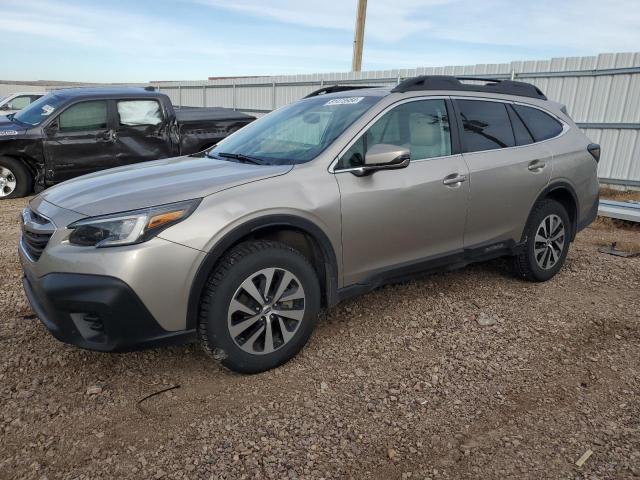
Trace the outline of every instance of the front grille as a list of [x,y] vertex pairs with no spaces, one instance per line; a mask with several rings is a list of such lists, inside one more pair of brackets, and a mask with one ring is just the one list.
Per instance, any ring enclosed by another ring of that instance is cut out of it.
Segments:
[[23,210],[21,217],[21,224],[22,230],[21,245],[31,260],[36,261],[40,258],[55,230],[55,226],[47,219],[29,208]]
[[23,245],[26,251],[32,259],[36,261],[39,259],[48,243],[49,239],[51,238],[52,234],[37,234],[23,229],[22,235],[22,239]]

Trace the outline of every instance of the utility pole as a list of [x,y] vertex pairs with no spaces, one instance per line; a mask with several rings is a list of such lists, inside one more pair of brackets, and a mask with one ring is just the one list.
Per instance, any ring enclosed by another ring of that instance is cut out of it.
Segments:
[[357,72],[361,71],[363,47],[365,25],[367,2],[367,0],[358,0],[357,15],[353,50],[352,71]]

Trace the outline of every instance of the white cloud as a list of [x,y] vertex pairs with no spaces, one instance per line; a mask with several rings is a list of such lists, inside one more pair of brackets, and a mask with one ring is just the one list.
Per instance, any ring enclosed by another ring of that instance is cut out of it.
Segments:
[[[109,55],[115,65],[106,65],[91,79],[146,80],[153,78],[190,78],[216,75],[298,73],[349,70],[351,56],[351,36],[354,28],[356,1],[334,0],[184,0],[176,8],[177,15],[160,17],[161,9],[145,11],[132,2],[130,8],[111,8],[106,4],[88,3],[77,0],[0,0],[3,4],[0,30],[41,45],[42,51],[52,51],[50,64],[37,64],[39,78],[45,78],[62,60],[69,65],[97,65],[101,55]],[[640,11],[633,0],[541,0],[517,3],[508,0],[368,0],[364,68],[382,69],[498,62],[551,56],[585,55],[609,51],[634,51],[640,43]],[[230,25],[213,25],[208,29],[195,28],[188,13],[202,9],[204,16],[226,11],[240,15],[244,28],[229,38]],[[84,69],[79,68],[65,73],[70,80],[88,80],[73,76]],[[118,67],[135,73],[136,77],[119,77]],[[267,32],[277,32],[272,39]]]
[[[335,0],[330,1],[271,0],[267,2],[259,0],[193,0],[198,3],[212,7],[233,11],[290,24],[316,28],[346,30],[353,30],[355,25],[356,1]],[[432,25],[430,21],[416,19],[416,14],[429,7],[451,3],[456,0],[402,0],[388,1],[368,1],[366,27],[367,35],[377,39],[388,41],[396,41],[414,33],[430,29]]]

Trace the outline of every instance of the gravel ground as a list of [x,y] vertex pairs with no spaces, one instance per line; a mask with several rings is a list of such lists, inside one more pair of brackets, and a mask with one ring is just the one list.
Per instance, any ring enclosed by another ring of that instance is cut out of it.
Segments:
[[[640,258],[625,259],[598,253],[597,246],[614,240],[640,243],[640,229],[621,229],[602,223],[579,234],[561,274],[546,284],[525,283],[510,276],[504,261],[495,261],[401,285],[390,286],[341,305],[325,314],[308,346],[296,359],[274,371],[254,376],[235,375],[211,362],[195,345],[119,355],[84,351],[56,342],[34,316],[23,297],[16,248],[18,233],[17,213],[25,204],[24,199],[0,203],[0,252],[3,267],[0,296],[0,478],[68,479],[123,478],[277,478],[431,479],[494,478],[640,478]],[[138,403],[144,396],[171,386],[178,387]],[[575,463],[588,450],[594,452],[580,468]]]

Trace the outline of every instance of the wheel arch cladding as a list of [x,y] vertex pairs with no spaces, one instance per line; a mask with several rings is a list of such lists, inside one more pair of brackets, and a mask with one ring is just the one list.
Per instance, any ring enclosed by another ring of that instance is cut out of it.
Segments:
[[321,228],[311,221],[299,217],[287,215],[271,215],[247,222],[237,227],[222,238],[208,253],[198,270],[190,289],[189,300],[187,311],[187,328],[193,328],[197,327],[200,298],[207,279],[227,251],[242,242],[249,240],[267,239],[282,242],[299,251],[308,259],[316,271],[322,291],[322,305],[329,307],[337,303],[338,272],[336,256],[332,245],[328,237]]
[[544,199],[552,199],[563,205],[567,211],[571,224],[571,241],[573,241],[577,232],[577,228],[579,205],[577,195],[571,185],[565,182],[557,182],[546,187],[536,200],[535,204]]

